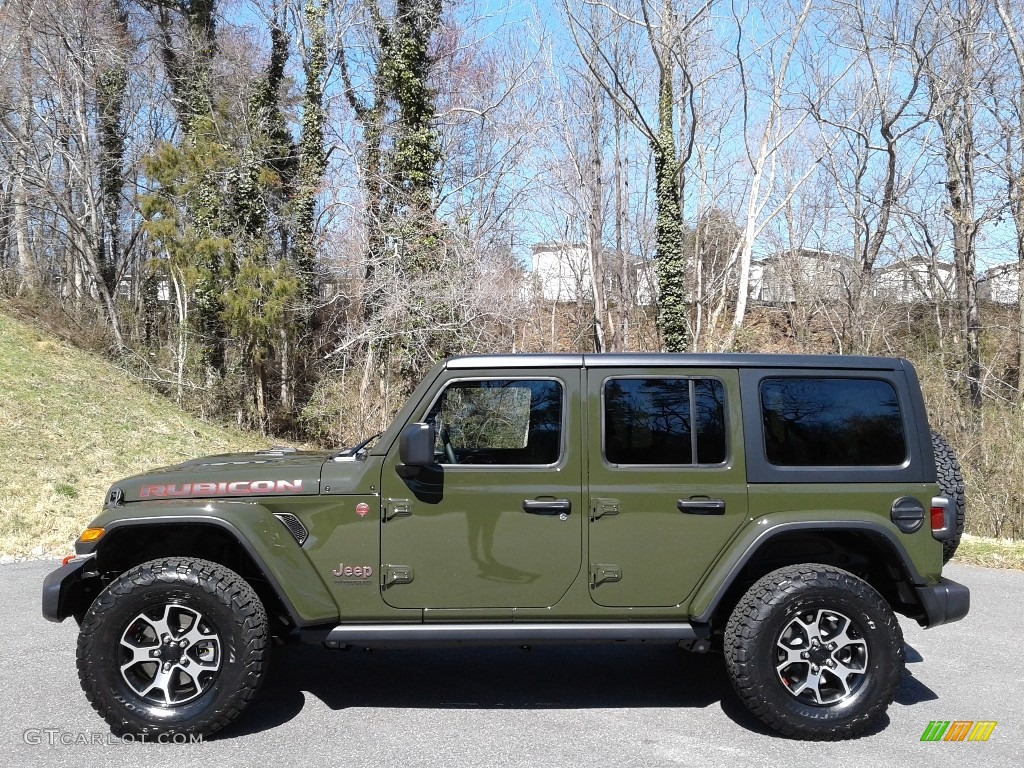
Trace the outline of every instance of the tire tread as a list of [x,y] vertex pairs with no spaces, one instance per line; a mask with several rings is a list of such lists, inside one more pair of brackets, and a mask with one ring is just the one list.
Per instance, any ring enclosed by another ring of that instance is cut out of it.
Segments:
[[[752,585],[734,608],[727,625],[724,638],[724,649],[728,673],[738,695],[751,712],[770,727],[786,736],[801,739],[829,741],[856,737],[871,729],[882,716],[893,700],[902,673],[904,656],[902,633],[897,620],[887,602],[868,584],[847,571],[822,564],[806,564],[781,568],[766,575]],[[765,687],[777,684],[774,680],[760,681],[755,668],[757,664],[757,639],[765,630],[765,623],[780,609],[780,605],[806,589],[838,591],[866,601],[871,611],[885,622],[884,632],[892,641],[889,650],[897,662],[891,669],[889,679],[882,681],[883,695],[857,716],[842,723],[800,720],[778,710],[772,704],[772,699]]]
[[937,482],[943,494],[952,499],[955,509],[955,536],[943,542],[943,565],[952,559],[959,545],[965,527],[966,511],[966,501],[965,484],[961,466],[955,453],[945,438],[937,432],[932,432],[932,442],[937,475]]
[[[81,625],[77,650],[77,666],[81,685],[90,704],[118,736],[130,734],[152,737],[164,734],[185,733],[206,736],[218,731],[237,717],[255,695],[265,675],[267,664],[267,617],[264,607],[252,587],[239,575],[219,564],[198,558],[168,557],[143,563],[122,574],[107,586],[90,607]],[[119,601],[135,592],[161,583],[171,586],[187,586],[203,590],[233,612],[238,619],[240,648],[243,658],[243,683],[216,708],[204,713],[202,718],[186,726],[154,724],[122,715],[111,706],[105,692],[110,688],[105,681],[97,678],[91,659],[100,650],[95,647],[97,631]]]

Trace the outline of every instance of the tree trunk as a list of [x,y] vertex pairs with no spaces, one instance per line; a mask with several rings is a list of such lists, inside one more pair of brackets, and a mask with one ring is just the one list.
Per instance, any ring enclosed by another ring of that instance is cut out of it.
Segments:
[[655,246],[657,263],[659,320],[662,347],[668,352],[685,352],[689,343],[686,276],[678,179],[679,168],[676,153],[674,122],[674,92],[671,71],[662,66],[660,71],[658,108],[659,130],[657,138],[652,147],[654,155],[656,207]]
[[[996,0],[996,8],[1003,23],[1015,62],[1018,88],[1015,130],[1007,138],[1005,167],[1008,185],[1008,201],[1015,227],[1017,260],[1017,278],[1018,292],[1016,306],[1017,375],[1016,380],[1016,397],[1018,404],[1024,404],[1024,41],[1020,37],[1012,15],[1009,0]],[[1014,143],[1016,143],[1017,152],[1014,158]]]
[[603,201],[601,142],[601,121],[599,91],[597,85],[593,84],[591,88],[591,108],[589,123],[589,136],[590,150],[588,187],[587,191],[590,203],[588,217],[588,245],[593,307],[594,350],[598,353],[608,351],[609,341],[615,337],[615,328],[605,326],[607,311],[607,283],[605,275],[605,256],[602,245]]
[[979,223],[975,210],[975,185],[974,160],[977,150],[974,134],[975,81],[977,64],[975,42],[981,10],[979,6],[972,5],[963,13],[947,7],[942,16],[946,24],[951,25],[943,52],[949,54],[949,63],[942,62],[935,51],[930,52],[929,73],[931,96],[942,138],[947,177],[946,186],[949,203],[947,216],[952,230],[954,259],[957,281],[960,323],[964,344],[965,401],[976,417],[980,417],[982,398],[980,350],[980,323],[976,287],[976,239]]
[[19,119],[18,144],[14,153],[13,186],[14,210],[13,222],[16,244],[16,249],[21,277],[20,283],[24,291],[30,294],[36,293],[41,287],[38,266],[31,248],[29,236],[29,222],[28,191],[26,185],[26,177],[28,161],[28,148],[32,141],[32,128],[33,113],[30,89],[32,80],[29,69],[31,57],[31,48],[27,34],[22,40],[21,85],[21,97],[19,107]]

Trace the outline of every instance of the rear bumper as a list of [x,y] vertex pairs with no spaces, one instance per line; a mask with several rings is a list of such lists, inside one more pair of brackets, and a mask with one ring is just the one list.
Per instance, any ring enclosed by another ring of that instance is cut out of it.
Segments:
[[963,618],[968,613],[970,605],[970,592],[966,586],[941,577],[939,583],[935,585],[916,588],[925,615],[917,621],[924,627],[932,627],[957,621]]
[[60,622],[71,616],[82,615],[94,596],[98,592],[99,580],[97,575],[89,571],[88,567],[94,563],[93,557],[69,562],[47,575],[44,581],[42,591],[42,614],[49,621]]

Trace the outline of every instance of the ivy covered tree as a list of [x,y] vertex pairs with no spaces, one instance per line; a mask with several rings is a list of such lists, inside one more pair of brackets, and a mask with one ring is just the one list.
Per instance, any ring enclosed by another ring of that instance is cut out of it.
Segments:
[[324,147],[324,85],[328,57],[326,24],[327,18],[326,0],[319,2],[309,0],[303,8],[309,35],[304,68],[305,82],[295,195],[293,200],[295,241],[294,246],[295,268],[301,278],[304,298],[311,301],[316,293],[316,258],[318,247],[316,219],[316,206],[327,164],[327,156]]
[[[369,60],[343,47],[338,56],[345,95],[362,129],[363,148],[359,162],[367,199],[367,251],[365,263],[365,318],[372,327],[370,356],[397,356],[397,374],[407,380],[447,350],[443,334],[437,331],[436,316],[448,310],[434,305],[451,264],[442,226],[435,215],[440,150],[436,127],[436,109],[431,81],[436,63],[431,47],[441,27],[442,0],[396,0],[392,15],[386,17],[376,0],[367,0],[362,4],[366,29],[371,31],[374,50]],[[403,289],[398,301],[391,293],[397,278]],[[353,72],[357,65],[368,76],[360,83]],[[424,335],[430,333],[432,343],[424,344]]]

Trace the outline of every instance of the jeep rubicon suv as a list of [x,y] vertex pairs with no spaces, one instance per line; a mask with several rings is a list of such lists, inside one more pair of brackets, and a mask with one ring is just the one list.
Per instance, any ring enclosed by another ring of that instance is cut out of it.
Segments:
[[423,380],[386,432],[340,453],[298,452],[287,448],[198,459],[117,482],[109,491],[102,511],[76,541],[76,555],[44,580],[42,613],[53,622],[72,616],[80,625],[77,668],[87,698],[117,734],[212,733],[232,720],[254,695],[267,670],[270,635],[287,636],[332,648],[481,643],[525,645],[582,642],[670,643],[695,652],[720,650],[738,696],[765,723],[789,736],[824,740],[856,736],[875,725],[893,699],[905,662],[898,612],[928,627],[958,620],[969,611],[968,589],[940,575],[963,527],[963,480],[949,447],[930,431],[915,370],[907,360],[859,357],[746,355],[559,354],[472,356],[443,361]]

